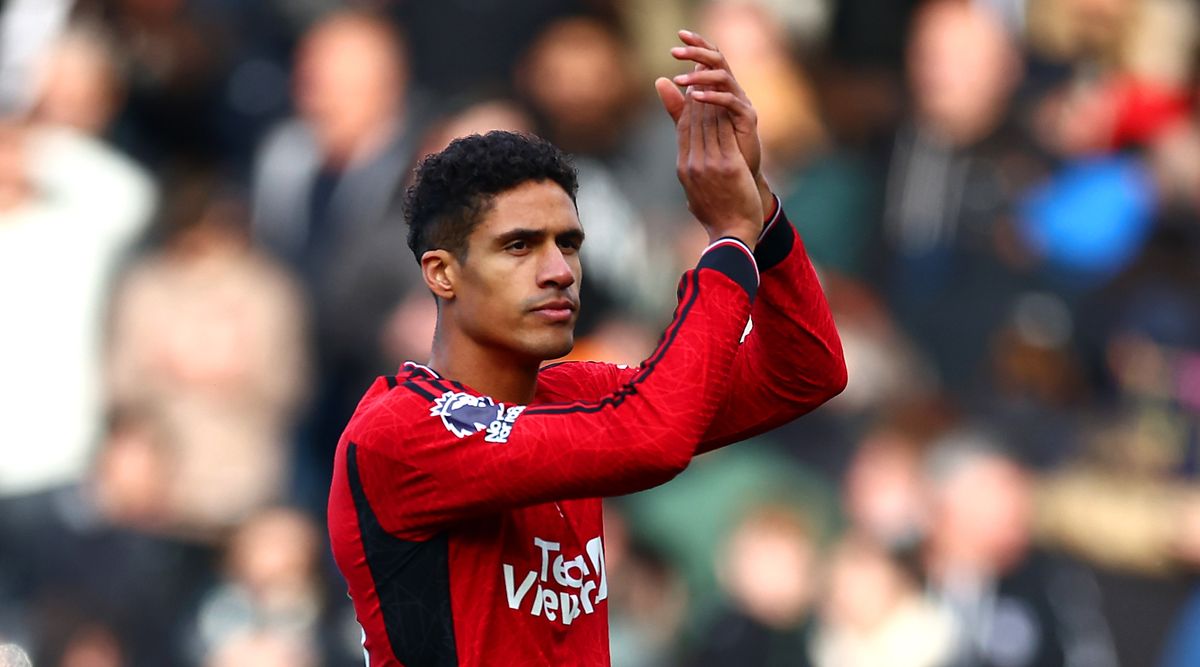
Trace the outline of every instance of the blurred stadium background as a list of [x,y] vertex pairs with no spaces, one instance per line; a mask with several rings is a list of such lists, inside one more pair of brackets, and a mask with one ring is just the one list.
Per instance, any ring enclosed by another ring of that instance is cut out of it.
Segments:
[[427,356],[434,304],[419,284],[397,205],[415,160],[461,134],[498,128],[535,130],[574,154],[581,174],[580,213],[589,235],[579,357],[636,363],[650,348],[671,310],[675,279],[703,245],[674,177],[673,128],[653,97],[652,77],[680,71],[668,54],[677,27],[693,27],[721,46],[759,111],[769,175],[821,272],[845,342],[851,384],[830,406],[766,437],[704,457],[667,487],[610,502],[606,521],[614,666],[1177,667],[1200,665],[1200,135],[1196,4],[1189,0],[472,0],[341,2],[334,0],[1,0],[0,5],[0,643],[24,646],[39,667],[362,665],[359,631],[326,545],[322,516],[335,438],[369,378]]

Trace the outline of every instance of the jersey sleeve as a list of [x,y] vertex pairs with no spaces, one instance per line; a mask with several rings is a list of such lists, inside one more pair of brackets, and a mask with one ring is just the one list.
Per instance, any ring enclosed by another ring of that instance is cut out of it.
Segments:
[[398,400],[382,399],[361,415],[346,433],[367,496],[386,529],[404,539],[423,539],[452,523],[514,507],[556,500],[624,494],[658,485],[686,468],[724,398],[739,344],[758,286],[758,272],[752,252],[738,240],[724,239],[710,246],[695,268],[682,276],[675,315],[654,353],[611,392],[595,400],[507,407],[448,383],[394,387]]
[[761,272],[761,287],[752,310],[749,329],[737,352],[731,372],[730,383],[721,406],[703,437],[698,453],[743,440],[780,426],[812,410],[842,391],[847,383],[847,372],[840,340],[832,315],[815,271],[801,240],[777,200],[775,214],[765,229],[755,254]]

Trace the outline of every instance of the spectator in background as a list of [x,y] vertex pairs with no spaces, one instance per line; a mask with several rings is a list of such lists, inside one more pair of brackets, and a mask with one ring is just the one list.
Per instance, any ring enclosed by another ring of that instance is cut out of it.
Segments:
[[155,192],[147,176],[137,167],[94,140],[65,129],[43,127],[11,119],[0,120],[0,309],[5,323],[0,355],[0,399],[5,415],[0,421],[0,440],[7,448],[0,460],[0,498],[39,491],[81,479],[102,425],[101,339],[108,284],[126,248],[142,232],[154,205]]
[[407,105],[407,64],[403,41],[394,28],[383,20],[367,14],[340,11],[319,22],[305,36],[299,48],[295,68],[294,97],[299,114],[271,131],[261,147],[255,177],[255,232],[267,247],[287,260],[310,283],[319,282],[356,231],[378,225],[389,219],[401,172],[412,162],[415,141],[413,116]]
[[1045,0],[1035,5],[1030,24],[1034,52],[1041,60],[1056,63],[1062,73],[1037,102],[1035,118],[1040,143],[1067,161],[1052,180],[1030,194],[1023,208],[1021,235],[1054,280],[1073,291],[1095,291],[1132,265],[1155,232],[1161,201],[1171,191],[1158,183],[1139,150],[1160,147],[1184,134],[1192,96],[1190,89],[1195,48],[1200,34],[1197,6],[1187,0],[1124,0],[1120,2],[1090,3],[1074,0]]
[[249,246],[244,213],[238,201],[216,193],[213,184],[202,176],[175,184],[167,208],[164,247],[141,258],[131,266],[116,289],[109,361],[110,399],[114,404],[152,413],[164,426],[174,462],[165,503],[173,528],[208,539],[228,529],[260,506],[282,498],[295,412],[308,384],[306,321],[303,302],[291,277],[280,266]]
[[86,135],[101,138],[110,138],[115,117],[121,110],[125,96],[124,83],[119,67],[116,49],[102,28],[94,25],[77,25],[68,28],[51,43],[40,64],[35,91],[32,115],[37,122],[72,128]]
[[677,665],[676,655],[689,603],[687,588],[675,563],[662,552],[661,548],[631,532],[627,517],[614,502],[605,502],[603,511],[605,567],[609,589],[609,642],[613,667],[666,667]]
[[1087,446],[1072,461],[1047,477],[1041,488],[1041,532],[1048,543],[1082,557],[1098,566],[1106,610],[1113,614],[1114,635],[1122,659],[1157,655],[1171,618],[1182,608],[1200,559],[1200,489],[1197,485],[1197,445],[1200,441],[1200,327],[1200,244],[1186,217],[1174,224],[1161,226],[1136,264],[1095,297],[1094,314],[1084,321],[1098,348],[1098,361],[1108,381],[1105,409],[1094,416],[1081,438]]
[[851,533],[843,538],[831,555],[823,606],[811,642],[811,664],[821,667],[942,667],[950,663],[957,630],[952,618],[923,597],[913,572],[883,547],[864,535]]
[[[197,649],[208,666],[321,664],[332,666],[361,663],[362,656],[356,632],[343,636],[341,629],[354,627],[339,612],[353,613],[348,605],[331,605],[330,590],[320,576],[320,532],[311,517],[287,508],[269,508],[247,519],[228,542],[223,579],[204,594],[197,613],[195,628]],[[299,662],[284,661],[287,656]]]
[[1009,216],[1022,184],[1041,176],[1034,154],[1008,122],[1011,97],[1020,77],[1021,56],[996,17],[970,3],[936,0],[921,7],[914,20],[907,59],[913,113],[897,132],[889,166],[883,225],[884,262],[881,284],[899,321],[933,363],[946,391],[969,400],[971,391],[987,391],[989,378],[985,364],[991,333],[997,328],[1026,279],[1019,270],[1021,251],[1010,241]]
[[118,120],[119,129],[114,136],[121,149],[154,169],[178,163],[218,163],[228,148],[221,140],[218,127],[221,86],[227,63],[229,34],[212,13],[214,3],[199,3],[180,0],[73,0],[73,13],[76,19],[108,26],[119,46],[126,84],[126,98]]
[[174,460],[165,440],[163,425],[146,413],[119,411],[112,414],[108,435],[96,455],[86,479],[0,504],[0,569],[14,573],[17,584],[14,596],[21,606],[37,664],[54,665],[88,664],[139,667],[179,664],[181,632],[193,597],[204,584],[208,565],[205,551],[165,536],[170,523],[168,500]]
[[332,452],[341,430],[363,390],[375,376],[394,369],[395,360],[384,359],[382,336],[388,318],[418,277],[412,263],[397,259],[405,250],[405,230],[395,204],[407,169],[412,164],[418,139],[416,114],[409,101],[404,41],[387,21],[369,14],[347,11],[332,14],[315,25],[301,42],[296,60],[294,93],[299,115],[282,123],[267,136],[259,152],[254,180],[253,236],[299,276],[315,316],[316,394],[298,451],[298,490],[304,502],[321,507],[328,489]]
[[922,474],[922,440],[908,427],[898,424],[884,423],[871,428],[858,444],[842,484],[844,510],[851,525],[863,538],[879,545],[891,553],[915,553],[927,528],[925,493]]
[[720,561],[719,579],[728,598],[727,604],[704,633],[698,653],[690,663],[699,667],[734,665],[757,667],[785,664],[801,667],[813,664],[808,657],[808,644],[812,631],[812,614],[817,592],[818,537],[807,518],[795,508],[779,505],[760,505],[749,510],[739,521],[728,538]]
[[1117,664],[1106,625],[1098,611],[1098,602],[1087,576],[1031,549],[1033,510],[1032,480],[1026,471],[1004,454],[986,436],[962,430],[938,440],[927,460],[926,477],[929,488],[929,526],[921,556],[931,595],[953,616],[960,630],[952,664],[1016,667],[1047,667],[1080,663],[1100,667]]
[[1039,103],[1038,118],[1042,141],[1058,153],[1069,156],[1093,156],[1118,149],[1149,145],[1186,117],[1190,106],[1190,90],[1195,45],[1200,34],[1197,6],[1188,0],[1120,0],[1112,2],[1089,2],[1082,0],[1040,0],[1031,3],[1029,25],[1031,49],[1037,58],[1055,64],[1065,72]]

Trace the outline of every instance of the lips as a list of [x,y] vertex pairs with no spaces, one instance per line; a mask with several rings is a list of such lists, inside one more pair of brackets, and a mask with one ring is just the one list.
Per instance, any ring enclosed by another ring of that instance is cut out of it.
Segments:
[[570,300],[566,299],[558,299],[546,302],[535,307],[532,312],[553,322],[565,322],[570,320],[577,308],[576,304]]

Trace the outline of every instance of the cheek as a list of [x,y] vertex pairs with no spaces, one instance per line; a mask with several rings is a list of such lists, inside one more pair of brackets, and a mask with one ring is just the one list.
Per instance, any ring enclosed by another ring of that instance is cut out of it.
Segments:
[[464,324],[486,330],[496,331],[504,327],[511,327],[514,319],[519,317],[522,302],[521,279],[518,271],[506,266],[483,267],[465,274],[458,289],[459,308],[465,317]]

